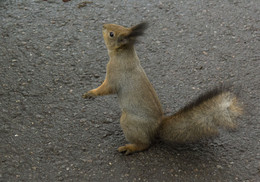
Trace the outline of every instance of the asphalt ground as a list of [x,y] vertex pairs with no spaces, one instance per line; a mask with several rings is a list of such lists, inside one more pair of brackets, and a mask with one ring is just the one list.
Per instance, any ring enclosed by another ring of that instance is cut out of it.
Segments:
[[[99,0],[89,1],[73,0],[66,2],[59,0],[12,0],[6,1],[0,0],[0,174],[0,181],[203,181],[260,181],[260,126],[259,122],[260,92],[260,1],[229,0],[175,1],[166,0],[156,1],[127,1]],[[244,115],[237,120],[239,126],[235,132],[221,131],[219,137],[190,144],[177,145],[158,142],[147,151],[127,156],[118,153],[116,148],[127,143],[119,125],[120,111],[116,96],[107,96],[90,100],[81,99],[83,93],[100,85],[105,76],[105,69],[108,58],[101,31],[103,23],[114,23],[126,26],[130,26],[146,21],[150,24],[145,34],[138,42],[136,49],[142,65],[158,94],[166,114],[170,115],[204,92],[214,87],[227,82],[233,85],[233,91],[237,93],[245,109]]]

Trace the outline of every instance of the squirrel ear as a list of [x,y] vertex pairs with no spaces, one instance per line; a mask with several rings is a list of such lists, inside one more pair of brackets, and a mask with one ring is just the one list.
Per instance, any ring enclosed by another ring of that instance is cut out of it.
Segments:
[[119,35],[117,41],[118,46],[121,46],[127,44],[134,44],[136,41],[136,37],[140,36],[144,34],[144,30],[148,27],[148,23],[144,22],[142,23],[141,23],[128,29],[129,31],[126,33]]
[[130,28],[131,31],[129,35],[127,36],[130,37],[135,37],[143,35],[145,30],[148,28],[148,23],[146,22],[142,22],[144,23],[141,23]]

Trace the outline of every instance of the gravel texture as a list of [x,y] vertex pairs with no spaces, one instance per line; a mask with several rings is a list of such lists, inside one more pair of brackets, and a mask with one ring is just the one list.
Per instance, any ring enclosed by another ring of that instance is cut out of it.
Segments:
[[[260,181],[260,81],[260,1],[228,0],[205,0],[199,1],[189,0],[181,1],[175,0],[127,1],[99,0],[89,1],[73,0],[66,2],[59,0],[9,0],[0,2],[0,156],[0,181],[173,181],[238,181],[253,182]],[[86,91],[96,87],[104,80],[106,63],[108,58],[101,31],[103,23],[114,23],[126,26],[131,26],[143,21],[149,21],[149,27],[144,37],[139,40],[136,49],[146,73],[157,91],[166,115],[173,113],[205,91],[224,82],[228,82],[234,85],[234,91],[238,93],[245,107],[245,114],[238,120],[239,128],[234,132],[221,132],[220,137],[191,144],[177,145],[158,142],[147,151],[125,156],[115,150],[126,142],[119,124],[120,111],[116,96],[107,96],[86,101],[80,97]]]

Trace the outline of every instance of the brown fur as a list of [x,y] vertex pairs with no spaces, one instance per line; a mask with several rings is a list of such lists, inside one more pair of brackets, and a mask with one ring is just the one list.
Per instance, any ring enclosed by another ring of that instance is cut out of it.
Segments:
[[173,115],[168,117],[164,117],[161,125],[159,131],[159,136],[162,140],[166,141],[182,143],[185,142],[192,142],[200,139],[205,137],[214,136],[219,133],[218,128],[234,129],[236,126],[234,119],[238,116],[242,114],[242,108],[238,105],[237,98],[228,91],[215,92],[215,90],[213,90],[214,95],[212,95],[208,98],[203,95],[203,99],[200,98],[199,101],[196,101],[196,104],[193,103]]
[[155,91],[145,73],[135,52],[134,45],[136,38],[141,35],[147,27],[146,22],[129,28],[118,25],[112,24],[105,24],[103,27],[103,35],[110,59],[107,65],[106,73],[106,77],[102,85],[95,89],[89,91],[83,95],[83,98],[89,98],[111,94],[117,94],[119,99],[119,103],[122,111],[122,115],[120,119],[120,124],[126,138],[131,143],[118,148],[118,152],[124,152],[128,154],[139,151],[143,151],[149,147],[155,138],[159,136],[163,140],[177,142],[193,141],[204,137],[218,134],[218,127],[234,128],[235,126],[233,119],[240,114],[241,110],[237,103],[236,97],[232,96],[230,92],[222,91],[214,92],[202,97],[195,102],[181,110],[172,116],[164,117],[159,99]]

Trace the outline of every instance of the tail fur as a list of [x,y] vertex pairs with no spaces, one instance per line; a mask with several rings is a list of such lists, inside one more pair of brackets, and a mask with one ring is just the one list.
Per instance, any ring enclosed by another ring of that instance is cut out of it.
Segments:
[[236,97],[229,91],[221,89],[215,89],[201,96],[196,100],[189,105],[185,107],[175,114],[171,116],[165,117],[163,119],[159,131],[159,136],[162,140],[167,141],[180,143],[185,142],[192,142],[200,139],[206,137],[217,135],[219,132],[219,128],[234,129],[236,126],[234,119],[238,116],[242,114],[242,109]]

